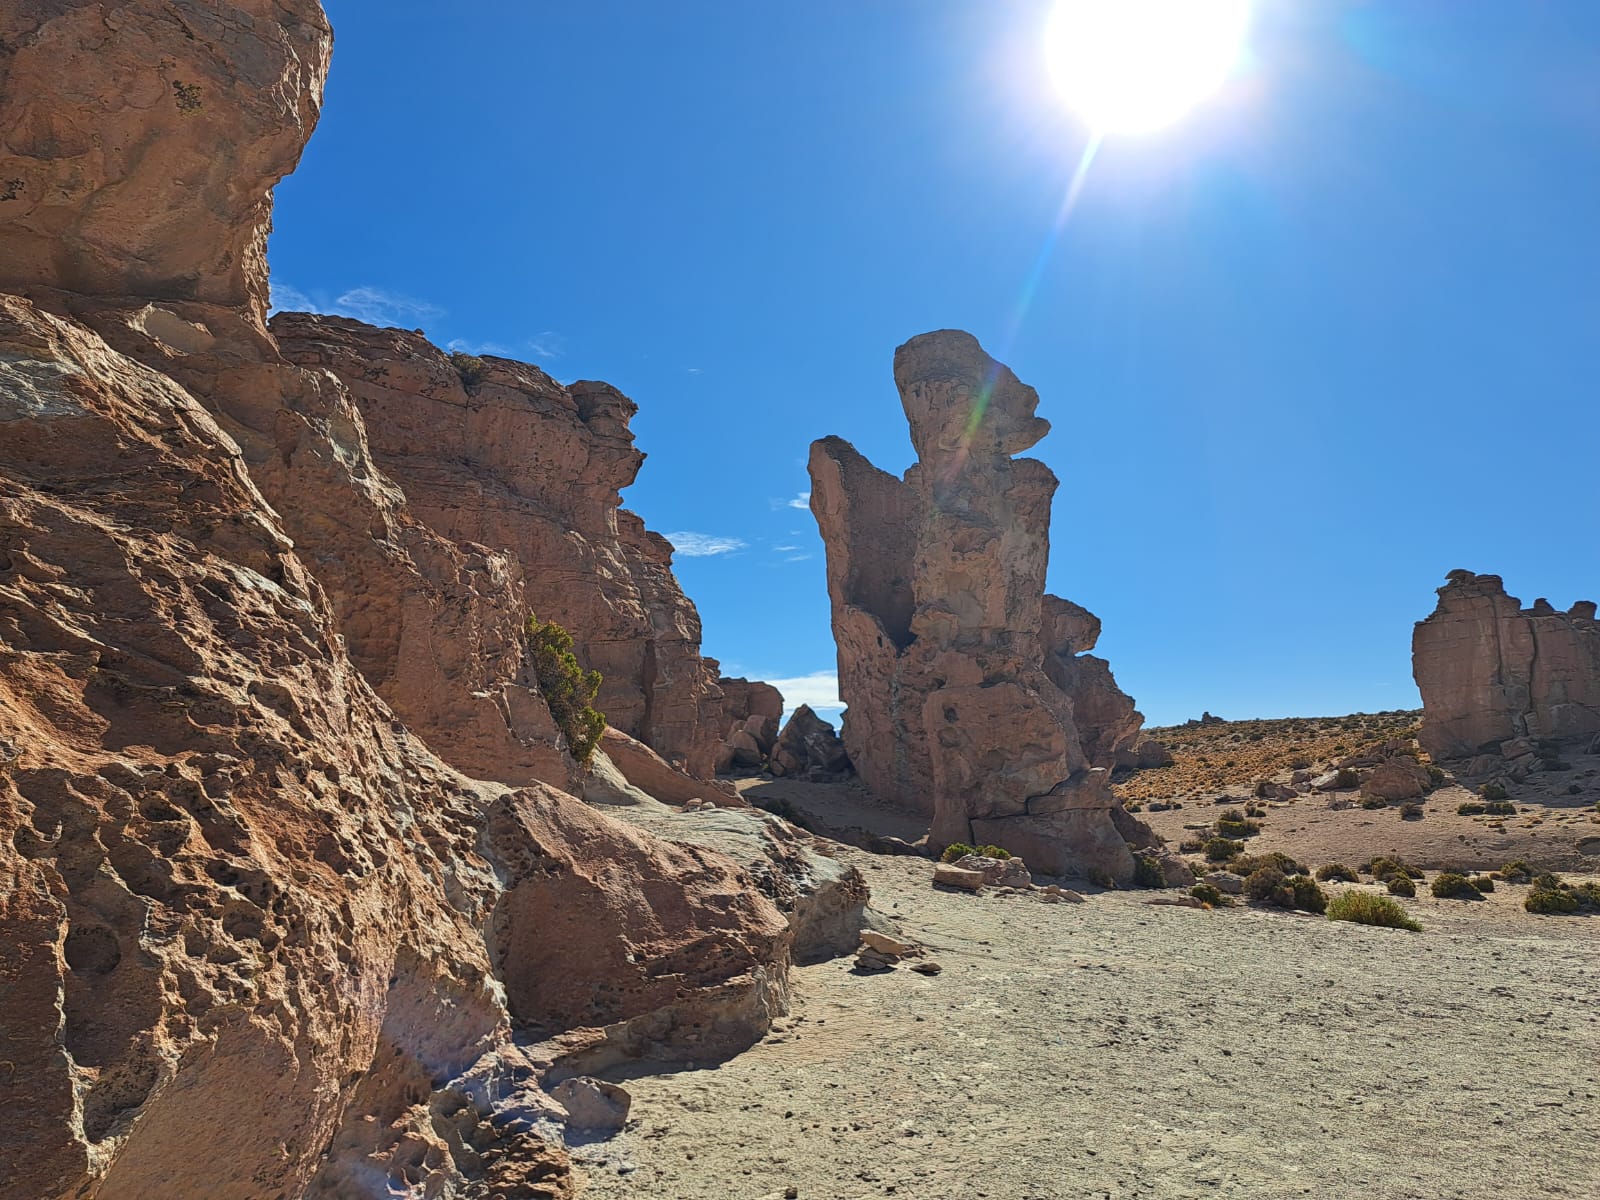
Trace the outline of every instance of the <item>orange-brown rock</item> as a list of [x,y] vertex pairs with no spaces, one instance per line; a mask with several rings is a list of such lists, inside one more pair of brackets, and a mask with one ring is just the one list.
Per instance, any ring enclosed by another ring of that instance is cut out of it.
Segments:
[[556,620],[573,634],[580,659],[605,678],[596,703],[611,723],[699,777],[711,776],[726,729],[716,664],[700,655],[700,617],[670,571],[672,545],[620,506],[620,490],[632,482],[643,460],[627,427],[636,405],[610,385],[582,381],[566,388],[532,365],[499,358],[454,360],[417,333],[372,327],[345,318],[279,313],[271,326],[287,356],[305,367],[327,369],[347,386],[363,417],[376,462],[403,489],[413,514],[450,543],[488,547],[519,565],[526,602],[541,619]]
[[1097,640],[1099,621],[1080,607],[1044,593],[1053,474],[1038,460],[1012,457],[1041,438],[1049,425],[1036,416],[1037,395],[963,332],[943,331],[913,338],[895,352],[895,378],[919,458],[900,481],[877,469],[840,438],[824,438],[811,448],[812,505],[826,545],[841,694],[847,705],[842,733],[852,764],[873,793],[884,800],[929,813],[933,848],[956,842],[990,842],[1020,853],[1040,871],[1131,877],[1135,865],[1128,840],[1116,824],[1108,774],[1118,751],[1132,742],[1142,721],[1101,660],[1082,654]]
[[1515,739],[1588,740],[1600,732],[1600,630],[1594,602],[1580,601],[1563,613],[1541,598],[1529,609],[1505,592],[1501,577],[1460,570],[1451,572],[1434,612],[1416,625],[1413,638],[1413,673],[1425,706],[1418,741],[1436,759],[1460,758],[1486,751],[1498,752],[1501,744]]
[[[795,924],[741,861],[625,828],[537,779],[568,779],[547,710],[521,677],[519,564],[501,551],[459,543],[413,517],[402,489],[375,466],[361,412],[337,378],[287,362],[259,323],[267,283],[260,254],[273,181],[292,166],[319,104],[328,26],[311,0],[90,4],[40,0],[0,13],[0,181],[27,201],[0,198],[0,283],[29,295],[0,294],[0,1104],[0,1195],[45,1200],[336,1198],[377,1194],[568,1196],[573,1182],[565,1154],[535,1131],[563,1114],[541,1087],[567,1059],[654,1049],[702,1058],[737,1049],[782,1009]],[[458,767],[525,786],[470,779]]]
[[38,285],[91,295],[208,301],[248,309],[259,322],[268,301],[265,255],[273,185],[293,169],[318,117],[333,35],[317,0],[119,0],[111,5],[62,0],[31,0],[0,8],[0,291],[17,292]]

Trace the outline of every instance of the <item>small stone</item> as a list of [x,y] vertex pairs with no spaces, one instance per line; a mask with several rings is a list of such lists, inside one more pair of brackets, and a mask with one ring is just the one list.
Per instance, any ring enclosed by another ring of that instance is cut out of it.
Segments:
[[926,960],[912,965],[911,969],[915,972],[928,976],[932,976],[940,974],[943,968],[939,963],[931,960]]
[[983,871],[965,869],[948,864],[941,863],[934,866],[933,885],[959,889],[974,892],[980,892],[986,883]]

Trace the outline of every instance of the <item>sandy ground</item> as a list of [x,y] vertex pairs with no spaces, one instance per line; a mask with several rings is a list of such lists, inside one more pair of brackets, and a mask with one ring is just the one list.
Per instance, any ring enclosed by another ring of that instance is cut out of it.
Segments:
[[1426,929],[1417,935],[1277,912],[1153,907],[1149,892],[1094,893],[1085,904],[1045,904],[1032,894],[970,896],[933,891],[927,861],[842,852],[868,874],[877,905],[944,967],[942,975],[855,975],[846,959],[797,970],[794,1014],[758,1046],[720,1066],[653,1065],[614,1074],[635,1096],[631,1122],[620,1135],[577,1148],[594,1198],[916,1198],[1030,1200],[1102,1197],[1595,1197],[1600,1181],[1600,918],[1535,918],[1519,909],[1524,888],[1505,885],[1486,902],[1405,901]]

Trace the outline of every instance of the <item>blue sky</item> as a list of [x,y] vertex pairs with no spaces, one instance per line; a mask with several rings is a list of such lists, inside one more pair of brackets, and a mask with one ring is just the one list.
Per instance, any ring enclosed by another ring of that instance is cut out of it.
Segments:
[[532,360],[560,379],[605,378],[637,400],[636,441],[650,457],[624,502],[681,544],[675,570],[705,621],[705,649],[733,673],[796,681],[834,668],[821,545],[803,500],[809,442],[836,433],[895,473],[913,458],[889,367],[896,344],[929,328],[967,328],[1037,390],[1054,431],[1033,451],[1058,474],[1049,587],[1103,617],[1101,652],[1154,725],[1213,711],[1232,718],[1413,707],[1408,639],[1452,567],[1499,573],[1523,600],[1600,598],[1600,7],[1585,0],[1257,0],[1247,57],[1226,89],[1174,127],[1103,143],[1051,254],[1041,257],[1089,135],[1051,87],[1039,41],[1049,4],[913,0],[815,0],[807,4],[475,1],[448,9],[411,0],[325,0],[337,40],[323,120],[296,174],[281,184],[270,254],[277,300],[425,330],[437,342]]

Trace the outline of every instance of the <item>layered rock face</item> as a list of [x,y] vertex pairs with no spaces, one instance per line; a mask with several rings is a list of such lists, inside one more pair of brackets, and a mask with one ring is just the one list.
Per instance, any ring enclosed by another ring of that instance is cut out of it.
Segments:
[[1127,823],[1109,790],[1109,769],[1143,721],[1101,660],[1084,655],[1098,637],[1099,621],[1081,607],[1044,593],[1051,498],[1058,482],[1042,462],[1012,457],[1042,438],[1049,425],[1035,415],[1037,395],[963,332],[943,331],[914,338],[896,351],[894,373],[919,459],[901,481],[876,468],[843,440],[825,437],[811,451],[812,506],[827,548],[827,569],[842,696],[847,704],[842,737],[858,774],[878,798],[929,814],[934,847],[958,841],[994,843],[1015,851],[1041,871],[1131,877],[1134,857],[1118,822]]
[[1563,613],[1541,598],[1527,609],[1505,591],[1501,577],[1458,570],[1450,573],[1434,613],[1416,625],[1413,638],[1413,673],[1425,706],[1419,742],[1435,758],[1458,758],[1499,749],[1501,743],[1520,739],[1588,739],[1600,732],[1600,626],[1593,601],[1579,601]]
[[[456,542],[413,516],[404,491],[374,464],[361,411],[338,378],[284,360],[259,319],[267,285],[260,253],[271,183],[292,166],[318,107],[330,34],[315,3],[207,0],[90,5],[44,0],[0,15],[0,138],[27,205],[0,198],[0,280],[27,295],[0,294],[0,1096],[0,1195],[87,1200],[434,1195],[568,1196],[573,1185],[565,1155],[546,1136],[566,1116],[545,1091],[571,1060],[645,1051],[713,1059],[749,1042],[783,1006],[794,925],[738,860],[620,826],[539,779],[567,783],[569,768],[542,700],[521,681],[522,570],[505,552]],[[620,402],[595,395],[589,422],[617,420]]]
[[526,603],[541,619],[556,620],[573,634],[580,659],[605,677],[597,704],[611,723],[699,777],[712,775],[729,722],[715,661],[700,656],[700,617],[671,572],[672,545],[620,505],[619,491],[633,481],[645,456],[635,448],[628,423],[637,408],[625,395],[603,383],[580,382],[565,388],[534,366],[499,358],[454,360],[417,333],[371,327],[345,318],[279,313],[270,324],[286,356],[304,367],[326,369],[349,389],[366,427],[377,466],[403,489],[412,514],[449,543],[486,547],[515,563]]

